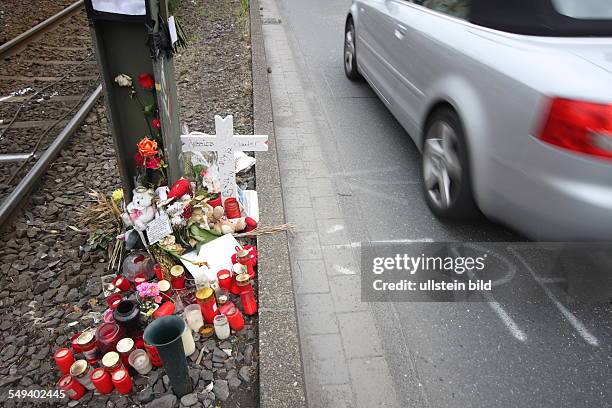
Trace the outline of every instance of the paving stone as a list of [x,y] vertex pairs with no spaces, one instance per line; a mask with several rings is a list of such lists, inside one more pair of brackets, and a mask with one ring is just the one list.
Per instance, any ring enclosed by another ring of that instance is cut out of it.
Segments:
[[302,341],[305,346],[304,354],[309,357],[304,360],[304,371],[308,382],[316,384],[341,384],[348,383],[350,380],[348,368],[342,348],[341,340],[339,334],[333,334],[329,335],[316,335],[308,336]]
[[292,261],[292,273],[295,287],[298,294],[309,293],[325,293],[329,292],[328,276],[326,270],[324,260],[298,260],[296,261]]
[[[383,356],[383,349],[372,315],[371,311],[364,311],[362,312],[340,313],[336,315],[338,320],[344,348],[347,358],[352,358],[378,356]],[[364,327],[375,329],[373,330],[364,330]]]
[[312,197],[312,206],[314,210],[315,216],[318,220],[321,219],[333,219],[342,218],[342,214],[336,196],[323,196],[319,197]]
[[300,326],[300,331],[305,334],[317,334],[338,333],[339,331],[334,309],[334,304],[330,294],[305,294],[301,295],[297,295],[297,305],[299,318],[298,322]]
[[303,260],[322,259],[322,254],[317,232],[312,232],[304,231],[302,232],[297,232],[289,238],[289,247],[291,259],[298,260]]
[[369,310],[368,304],[361,301],[361,287],[360,278],[357,276],[334,276],[329,279],[330,288],[335,310],[339,313],[346,312]]
[[399,408],[400,406],[396,399],[395,392],[392,386],[393,382],[389,375],[389,370],[386,362],[383,357],[375,357],[373,358],[353,359],[348,361],[350,373],[352,380],[355,399],[358,403],[357,407],[370,407],[374,406],[379,407]]

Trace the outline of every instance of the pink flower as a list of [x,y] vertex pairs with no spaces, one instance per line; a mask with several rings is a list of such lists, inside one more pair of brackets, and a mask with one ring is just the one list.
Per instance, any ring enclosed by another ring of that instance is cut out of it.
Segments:
[[162,301],[162,297],[158,295],[158,297],[157,295],[154,299],[154,302],[160,304]]

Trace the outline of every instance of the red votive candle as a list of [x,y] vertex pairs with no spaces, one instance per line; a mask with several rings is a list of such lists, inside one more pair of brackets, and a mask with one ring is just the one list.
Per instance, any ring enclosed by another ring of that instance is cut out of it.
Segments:
[[162,362],[157,350],[156,347],[144,343],[144,347],[147,352],[147,353],[152,364],[157,367],[161,367],[162,366]]
[[123,295],[120,293],[115,293],[113,294],[112,294],[106,298],[106,301],[108,305],[111,310],[114,310],[117,306],[123,299]]
[[54,353],[54,359],[60,371],[64,374],[69,374],[70,368],[72,364],[73,364],[75,360],[73,355],[69,348],[61,348]]
[[153,314],[153,318],[157,319],[158,318],[164,316],[169,316],[175,313],[176,308],[175,304],[171,301],[167,301],[163,303],[159,306],[159,307]]
[[78,400],[85,394],[86,390],[84,386],[79,382],[71,376],[67,374],[61,377],[57,384],[58,388],[64,391],[68,398],[74,400]]
[[82,333],[76,340],[76,342],[80,348],[86,360],[91,364],[95,364],[99,357],[99,351],[95,335],[93,330],[89,330]]
[[158,281],[164,280],[164,278],[162,269],[161,265],[157,264],[156,263],[153,267],[153,271]]
[[139,286],[138,285],[147,281],[147,277],[143,274],[139,274],[134,278],[134,282],[135,286]]
[[74,349],[75,353],[81,353],[82,351],[82,350],[76,341],[79,337],[80,337],[81,333],[77,333],[73,335],[70,340],[71,342],[71,347]]
[[231,219],[240,218],[241,214],[240,211],[239,204],[235,198],[233,197],[229,197],[224,201],[225,214],[228,219]]
[[222,200],[220,195],[217,196],[217,197],[208,201],[208,204],[212,206],[214,208],[222,205]]
[[124,368],[121,368],[113,372],[111,376],[113,384],[117,390],[121,394],[129,394],[132,390],[133,382],[132,384],[132,379],[129,375],[128,371]]
[[204,288],[196,291],[196,297],[197,301],[200,306],[205,321],[210,324],[212,323],[215,316],[219,314],[217,307],[216,300],[214,294],[214,290],[211,288]]
[[244,319],[240,310],[232,304],[232,306],[228,308],[226,313],[224,313],[226,316],[231,329],[238,331],[242,330],[244,327]]
[[124,292],[130,289],[130,283],[127,279],[122,276],[118,276],[113,282],[114,286]]
[[130,365],[128,359],[131,352],[135,350],[135,341],[131,338],[127,337],[120,340],[116,345],[116,349],[120,356],[124,366],[127,367]]
[[231,290],[232,282],[232,278],[231,273],[228,269],[223,269],[217,272],[218,281],[220,286],[221,287],[227,290]]
[[171,268],[170,272],[171,278],[172,276],[172,281],[171,283],[173,288],[177,289],[181,289],[185,288],[185,276],[184,269],[181,265],[176,265]]
[[102,394],[106,394],[111,393],[114,388],[111,378],[110,374],[102,368],[97,368],[91,373],[90,378],[96,389]]

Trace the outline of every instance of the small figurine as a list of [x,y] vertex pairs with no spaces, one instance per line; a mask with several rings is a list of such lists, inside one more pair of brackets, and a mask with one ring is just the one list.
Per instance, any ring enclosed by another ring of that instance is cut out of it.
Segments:
[[122,214],[122,219],[126,226],[132,226],[138,231],[144,231],[146,228],[146,224],[153,220],[155,217],[155,210],[153,206],[154,192],[152,189],[148,189],[142,186],[134,188],[132,201],[127,206],[127,212]]

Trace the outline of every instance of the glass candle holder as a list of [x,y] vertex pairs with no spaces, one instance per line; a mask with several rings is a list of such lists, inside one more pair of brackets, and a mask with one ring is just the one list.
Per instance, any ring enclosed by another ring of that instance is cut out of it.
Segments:
[[125,330],[115,323],[104,323],[99,326],[96,332],[96,339],[101,353],[105,353],[116,349],[117,342],[124,337]]
[[129,359],[129,363],[139,374],[144,375],[148,374],[152,369],[152,363],[146,351],[141,349],[136,349],[130,354]]
[[116,323],[120,326],[124,328],[129,332],[138,330],[140,326],[140,310],[139,306],[135,301],[129,300],[124,300],[119,303],[113,312],[113,317]]
[[187,323],[191,330],[195,331],[199,331],[199,330],[204,324],[204,320],[202,314],[201,309],[199,304],[192,304],[185,307],[184,312],[184,316]]
[[214,317],[214,321],[213,322],[216,336],[221,340],[226,339],[230,336],[230,328],[228,320],[225,315],[220,314]]
[[232,278],[231,273],[228,269],[223,269],[217,272],[217,276],[219,284],[220,287],[227,290],[231,290],[232,282]]
[[232,306],[230,306],[224,314],[226,315],[230,328],[236,331],[241,331],[244,327],[244,319],[242,314],[238,308],[233,305],[232,302]]

